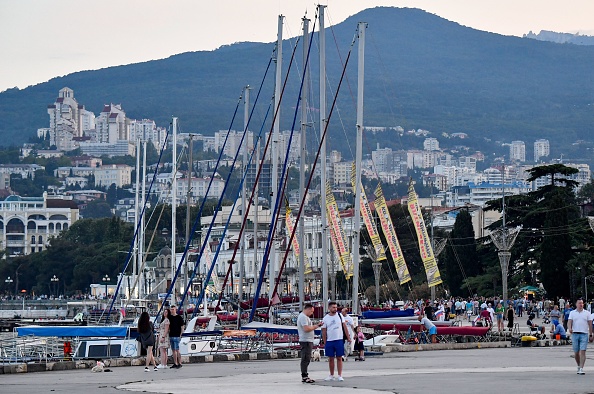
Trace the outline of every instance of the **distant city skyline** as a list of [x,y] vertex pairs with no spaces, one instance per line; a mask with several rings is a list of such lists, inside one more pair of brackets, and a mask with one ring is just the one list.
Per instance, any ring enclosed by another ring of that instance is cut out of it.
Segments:
[[[74,72],[159,59],[183,52],[213,49],[240,41],[270,42],[275,40],[278,14],[286,15],[284,35],[290,37],[299,34],[301,18],[306,12],[309,18],[314,19],[316,2],[309,0],[226,0],[219,2],[201,2],[193,0],[180,0],[168,2],[153,0],[104,0],[100,2],[73,0],[52,1],[48,0],[0,0],[0,91],[15,87],[23,88]],[[542,30],[594,35],[594,2],[590,0],[576,0],[569,2],[545,0],[527,0],[520,2],[509,0],[451,0],[403,0],[399,1],[365,0],[327,0],[327,24],[334,25],[364,9],[379,6],[415,7],[469,27],[505,35],[521,36],[531,31],[537,33]]]

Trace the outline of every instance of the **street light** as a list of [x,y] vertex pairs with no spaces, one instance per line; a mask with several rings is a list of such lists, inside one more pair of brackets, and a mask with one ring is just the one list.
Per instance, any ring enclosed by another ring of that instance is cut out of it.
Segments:
[[9,287],[9,291],[10,293],[10,288],[12,283],[14,282],[13,279],[12,280],[10,276],[8,276],[6,280],[5,278],[5,284],[6,282],[8,289]]
[[59,283],[59,278],[54,275],[53,276],[50,280],[52,283],[52,288],[54,292],[54,295],[57,296],[57,289],[59,288],[58,281]]
[[105,298],[108,298],[108,283],[110,280],[109,276],[106,274],[102,279],[102,280],[105,284]]

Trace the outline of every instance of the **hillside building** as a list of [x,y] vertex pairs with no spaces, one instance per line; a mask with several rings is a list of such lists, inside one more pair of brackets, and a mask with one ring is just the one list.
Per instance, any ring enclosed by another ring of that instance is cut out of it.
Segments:
[[534,142],[534,160],[537,164],[539,162],[540,158],[545,157],[549,157],[550,153],[550,148],[549,141],[545,139],[539,139]]
[[510,161],[515,162],[513,161],[524,162],[526,161],[526,157],[525,144],[523,141],[512,141],[511,145],[510,146]]
[[38,135],[42,134],[45,138],[49,133],[50,144],[55,145],[58,150],[63,151],[69,151],[78,147],[73,138],[83,136],[85,131],[94,127],[94,115],[92,112],[85,110],[84,105],[78,103],[74,96],[74,91],[68,87],[64,87],[59,92],[58,97],[55,102],[47,107],[47,112],[49,116],[49,129],[38,129]]
[[423,149],[426,151],[438,151],[440,150],[439,145],[439,141],[435,138],[426,138],[423,143]]

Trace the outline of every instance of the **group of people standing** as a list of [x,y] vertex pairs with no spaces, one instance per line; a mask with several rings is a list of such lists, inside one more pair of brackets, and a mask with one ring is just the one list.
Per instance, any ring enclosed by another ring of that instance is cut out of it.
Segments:
[[[153,364],[155,371],[167,368],[168,349],[171,348],[173,360],[173,369],[177,369],[182,367],[179,346],[182,332],[185,326],[185,322],[182,316],[177,313],[176,305],[172,305],[168,308],[163,308],[162,317],[156,337],[154,327],[147,312],[143,312],[139,318],[138,327],[138,337],[142,347],[146,350],[147,354],[145,365],[145,372],[150,371],[150,365]],[[157,365],[153,354],[155,345],[159,351],[160,359],[160,364]]]
[[[313,324],[311,318],[315,309],[312,304],[306,304],[297,319],[297,326],[301,351],[301,374],[303,383],[314,383],[315,381],[308,376],[308,367],[311,360],[315,330],[321,329],[322,338],[321,342],[324,346],[324,354],[328,357],[329,367],[329,374],[325,381],[345,381],[342,376],[343,362],[347,360],[354,343],[354,350],[359,354],[355,361],[364,361],[364,347],[363,342],[365,338],[360,326],[355,326],[354,321],[348,314],[348,308],[344,307],[339,313],[337,302],[329,302],[328,307],[328,312],[320,322]],[[335,377],[335,368],[337,373]]]

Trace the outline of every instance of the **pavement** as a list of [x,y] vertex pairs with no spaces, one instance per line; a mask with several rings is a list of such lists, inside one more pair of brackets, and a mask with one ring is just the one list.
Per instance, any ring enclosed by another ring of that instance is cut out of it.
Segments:
[[438,391],[462,393],[519,392],[529,393],[550,392],[553,386],[556,393],[592,393],[592,378],[594,374],[594,349],[589,350],[591,354],[586,363],[584,376],[577,375],[571,346],[552,347],[452,350],[405,353],[391,353],[376,357],[369,357],[363,362],[356,362],[351,358],[345,365],[343,373],[344,382],[323,382],[328,373],[328,363],[324,360],[320,362],[312,362],[309,369],[311,377],[317,381],[313,384],[301,384],[298,359],[189,364],[178,370],[165,370],[145,372],[143,367],[116,367],[112,372],[94,373],[87,369],[6,375],[0,377],[0,393],[123,393],[130,392],[186,394],[189,390],[214,393],[272,393],[276,394],[309,393],[424,393]]

